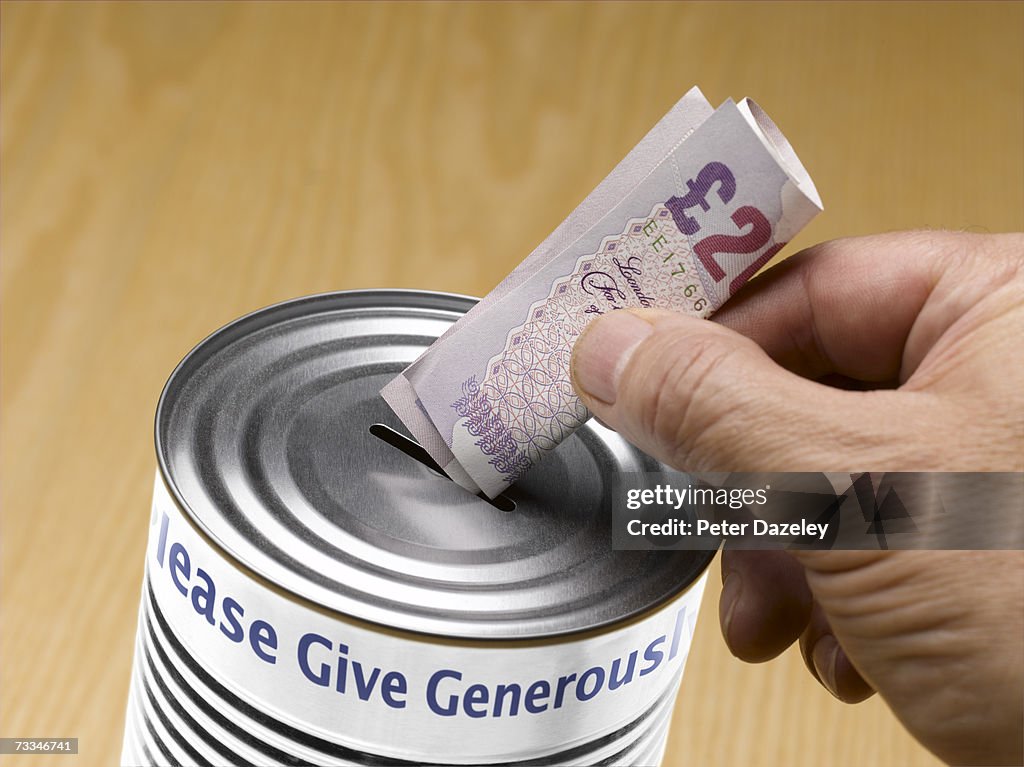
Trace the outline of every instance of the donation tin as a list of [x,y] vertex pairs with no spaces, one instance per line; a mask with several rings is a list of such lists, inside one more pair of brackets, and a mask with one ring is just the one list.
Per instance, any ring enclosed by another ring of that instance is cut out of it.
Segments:
[[229,324],[200,343],[176,368],[161,395],[156,418],[157,471],[122,759],[125,765],[183,764],[446,765],[654,765],[660,763],[712,552],[612,550],[610,484],[621,471],[678,477],[610,431],[591,421],[494,502],[469,494],[433,467],[377,392],[475,303],[468,297],[419,291],[369,290],[316,295],[271,306]]

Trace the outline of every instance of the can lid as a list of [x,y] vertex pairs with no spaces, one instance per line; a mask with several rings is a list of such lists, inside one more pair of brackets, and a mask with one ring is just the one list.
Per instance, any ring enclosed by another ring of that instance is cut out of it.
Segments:
[[380,437],[405,430],[377,392],[475,303],[469,297],[416,291],[374,290],[322,294],[278,304],[243,317],[207,337],[178,365],[162,393],[156,418],[156,443],[161,472],[187,515],[230,557],[282,589],[330,610],[397,629],[468,639],[512,639],[545,637],[592,629],[639,614],[685,589],[705,568],[714,552],[680,551],[614,551],[611,545],[610,482],[618,472],[664,472],[666,481],[680,477],[594,422],[588,423],[503,495],[515,508],[507,511],[472,495]]

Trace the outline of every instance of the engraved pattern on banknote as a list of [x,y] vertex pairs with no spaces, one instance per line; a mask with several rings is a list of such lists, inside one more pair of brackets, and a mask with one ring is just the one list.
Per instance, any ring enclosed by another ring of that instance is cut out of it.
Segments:
[[475,375],[462,384],[463,396],[455,401],[452,406],[463,421],[469,434],[476,439],[475,443],[482,453],[490,457],[489,463],[504,476],[519,476],[529,468],[529,464],[519,449],[508,427],[500,419],[497,411],[479,388]]
[[548,295],[530,306],[525,322],[508,332],[503,350],[491,358],[480,382],[475,375],[462,384],[463,396],[451,405],[489,463],[510,483],[519,478],[545,452],[555,447],[589,417],[571,385],[569,369],[572,346],[588,322],[601,313],[629,307],[657,307],[677,309],[696,316],[706,317],[714,308],[715,294],[707,289],[708,276],[693,255],[689,239],[676,226],[666,206],[657,203],[649,216],[630,220],[620,234],[604,238],[596,252],[579,258],[572,273],[554,282]]

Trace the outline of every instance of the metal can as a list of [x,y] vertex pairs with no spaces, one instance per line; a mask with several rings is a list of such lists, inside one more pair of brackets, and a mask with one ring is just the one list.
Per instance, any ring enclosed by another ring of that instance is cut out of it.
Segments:
[[605,428],[589,423],[494,503],[472,495],[426,464],[377,392],[475,302],[469,297],[417,291],[375,290],[329,293],[281,303],[242,317],[203,340],[174,370],[159,400],[155,432],[158,461],[122,764],[568,764],[653,765],[660,762],[712,551],[614,551],[611,544],[610,481],[620,472],[676,476]]

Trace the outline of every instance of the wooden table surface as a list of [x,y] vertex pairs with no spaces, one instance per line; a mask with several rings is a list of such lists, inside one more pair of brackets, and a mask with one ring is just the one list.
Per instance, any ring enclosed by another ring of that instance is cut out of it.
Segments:
[[[827,209],[793,244],[798,247],[843,235],[919,227],[998,231],[1024,228],[1024,4],[792,4],[104,4],[3,2],[0,93],[2,168],[2,494],[0,626],[0,736],[78,736],[82,753],[58,764],[114,765],[120,748],[154,466],[151,417],[163,382],[182,354],[208,332],[244,312],[286,298],[334,289],[392,286],[485,294],[563,218],[688,87],[698,83],[713,102],[750,94],[779,122],[815,179]],[[666,765],[934,765],[935,760],[903,732],[881,700],[843,706],[812,682],[795,650],[766,665],[748,666],[731,657],[718,634],[718,571],[713,572],[675,717]],[[47,757],[6,757],[5,763],[43,765]]]

